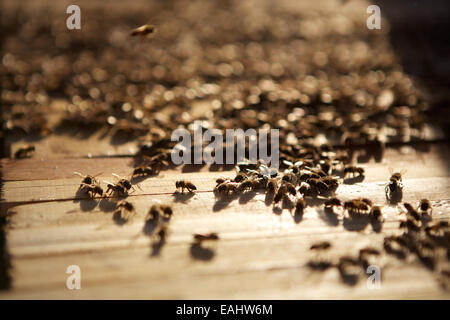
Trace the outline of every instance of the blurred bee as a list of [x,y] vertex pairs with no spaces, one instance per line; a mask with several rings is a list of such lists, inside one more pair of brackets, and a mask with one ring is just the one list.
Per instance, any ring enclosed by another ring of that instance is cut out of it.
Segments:
[[107,195],[122,196],[126,196],[127,194],[127,189],[122,185],[118,183],[113,183],[106,181],[103,182],[107,184],[107,188],[105,194]]
[[134,168],[132,175],[132,179],[133,178],[137,176],[143,176],[152,175],[157,173],[157,170],[154,168],[148,165],[144,165],[142,166],[141,166]]
[[430,200],[426,199],[421,199],[419,204],[418,208],[421,212],[423,214],[431,215],[432,211],[432,206]]
[[145,219],[146,221],[156,223],[158,222],[163,213],[160,206],[158,205],[152,205],[149,210]]
[[332,198],[326,201],[325,200],[324,207],[325,211],[329,212],[333,212],[335,207],[342,207],[342,202],[340,199],[336,198]]
[[114,173],[111,174],[118,179],[117,185],[118,184],[122,186],[128,191],[131,189],[135,190],[129,179],[121,177],[118,175]]
[[132,29],[131,36],[139,36],[143,37],[144,36],[148,37],[153,35],[155,34],[157,30],[155,26],[146,24],[147,25],[143,25],[133,30]]
[[372,219],[379,222],[383,222],[383,219],[382,208],[378,206],[373,206],[371,210],[370,215]]
[[363,198],[359,198],[361,199],[355,199],[350,201],[346,201],[344,204],[344,209],[350,214],[363,214],[370,213],[370,211],[372,203],[370,200]]
[[306,204],[305,200],[302,198],[300,198],[296,200],[295,209],[295,214],[298,215],[302,216],[307,205]]
[[31,145],[27,145],[20,148],[14,153],[14,157],[17,159],[20,159],[27,158],[31,157],[35,150],[35,146]]
[[324,241],[322,242],[316,243],[312,245],[311,244],[310,250],[325,250],[330,248],[331,246],[331,245],[328,241]]
[[419,221],[421,219],[421,215],[412,205],[408,203],[403,203],[404,206],[407,211],[407,216],[416,220],[417,221]]
[[358,176],[364,176],[365,172],[364,168],[360,167],[352,166],[346,166],[344,169],[344,173],[353,177]]
[[181,192],[184,193],[184,189],[186,189],[190,192],[193,192],[198,189],[197,188],[194,184],[188,181],[182,180],[177,180],[175,184],[177,189],[181,189]]
[[369,248],[366,248],[360,249],[359,254],[359,260],[365,270],[367,270],[367,269],[371,264],[369,261],[369,256],[371,256],[376,255],[376,256],[380,255],[380,251],[376,249],[368,247]]
[[220,237],[216,234],[218,233],[210,233],[208,234],[194,234],[193,236],[194,240],[198,243],[200,243],[204,241],[213,240],[218,240],[219,238]]
[[117,203],[117,210],[119,210],[122,219],[127,220],[135,215],[135,208],[133,204],[127,201],[123,200]]

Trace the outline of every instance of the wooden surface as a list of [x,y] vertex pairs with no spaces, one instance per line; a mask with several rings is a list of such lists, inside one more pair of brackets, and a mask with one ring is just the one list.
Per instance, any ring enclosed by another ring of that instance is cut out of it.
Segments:
[[[233,171],[216,172],[205,166],[199,172],[180,168],[164,171],[160,175],[143,180],[128,199],[137,206],[137,214],[129,223],[119,224],[113,219],[114,199],[90,200],[77,200],[76,191],[80,180],[72,171],[103,172],[100,179],[112,180],[111,172],[126,176],[131,171],[132,158],[70,159],[66,158],[13,160],[2,159],[4,183],[2,193],[2,212],[8,211],[7,244],[11,259],[12,290],[0,292],[0,299],[27,298],[57,299],[108,298],[167,299],[202,299],[255,298],[268,299],[329,298],[333,299],[450,298],[450,293],[441,287],[438,269],[448,267],[445,257],[435,272],[428,270],[412,254],[404,261],[383,253],[376,262],[382,269],[381,289],[368,289],[366,283],[367,275],[361,273],[358,285],[352,286],[342,282],[336,267],[323,272],[311,270],[306,263],[317,255],[308,248],[317,241],[328,240],[333,246],[324,256],[334,262],[344,255],[357,256],[359,249],[369,246],[382,249],[384,235],[399,233],[398,222],[405,218],[396,208],[385,205],[384,186],[389,177],[388,167],[399,169],[406,168],[404,200],[414,202],[421,196],[432,200],[434,208],[433,215],[435,220],[450,220],[450,178],[448,172],[450,150],[446,144],[430,144],[428,152],[421,152],[406,146],[399,149],[388,149],[383,163],[365,163],[367,175],[363,182],[351,185],[340,185],[336,194],[343,199],[366,196],[385,206],[386,221],[381,232],[375,232],[370,225],[347,225],[326,216],[321,205],[309,206],[301,221],[295,220],[286,209],[281,213],[266,201],[264,194],[254,193],[228,201],[217,201],[212,192],[215,178],[221,176],[233,176]],[[150,206],[155,203],[172,203],[175,215],[169,224],[170,233],[166,244],[157,251],[152,245],[154,237],[144,232],[144,218]],[[67,290],[66,285],[66,268],[73,264],[81,266],[82,290]],[[174,181],[180,178],[191,180],[200,189],[194,196],[174,196]],[[192,246],[192,233],[218,232],[220,240],[203,248]]]

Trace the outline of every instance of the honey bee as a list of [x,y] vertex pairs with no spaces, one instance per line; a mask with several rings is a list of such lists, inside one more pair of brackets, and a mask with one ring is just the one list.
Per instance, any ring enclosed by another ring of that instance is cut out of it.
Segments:
[[208,234],[194,234],[193,236],[194,240],[198,243],[200,243],[204,241],[213,240],[218,240],[219,238],[220,237],[216,234],[218,233],[210,233]]
[[145,220],[149,222],[157,223],[162,215],[161,207],[158,205],[152,205],[148,212],[146,217]]
[[118,175],[114,173],[111,174],[116,177],[118,180],[117,184],[121,185],[122,186],[128,191],[131,189],[135,190],[129,179],[121,177]]
[[35,146],[31,145],[27,145],[22,147],[21,147],[14,153],[14,157],[17,159],[20,159],[27,158],[31,157],[35,150]]
[[242,182],[247,179],[247,175],[245,173],[241,172],[236,175],[236,177],[232,180],[235,182]]
[[135,215],[135,208],[133,204],[127,201],[123,200],[117,203],[117,209],[120,210],[121,217],[122,219],[127,220],[133,216]]
[[214,192],[218,194],[224,195],[228,195],[228,194],[237,192],[239,185],[239,183],[233,182],[229,180],[225,180],[219,184],[214,188]]
[[184,189],[186,189],[190,192],[193,192],[198,189],[197,188],[194,184],[188,181],[183,180],[179,180],[178,182],[177,180],[175,184],[177,189],[180,189],[181,187],[181,192],[184,193]]
[[382,222],[383,220],[382,208],[378,206],[373,206],[370,213],[371,218],[376,221]]
[[421,199],[419,204],[418,208],[421,212],[423,214],[431,215],[432,211],[432,206],[430,200],[426,199]]
[[270,193],[275,194],[277,192],[278,188],[278,180],[276,178],[272,178],[268,180],[266,186],[266,190]]
[[304,199],[300,198],[296,200],[295,209],[295,214],[303,216],[302,215],[304,214],[304,210],[306,207],[306,203]]
[[163,225],[156,234],[156,235],[158,239],[159,244],[161,245],[165,243],[167,239],[168,234],[168,230],[167,225]]
[[144,165],[139,167],[134,168],[132,175],[132,177],[141,176],[152,175],[157,173],[157,171],[152,167],[148,165]]
[[352,166],[346,166],[344,169],[344,173],[353,177],[360,176],[364,176],[365,172],[364,168],[360,167]]
[[141,36],[141,37],[145,36],[150,37],[148,36],[154,35],[157,30],[155,26],[146,24],[147,25],[143,25],[133,30],[132,29],[131,36]]
[[84,175],[78,172],[72,172],[75,174],[83,178],[83,179],[79,187],[79,189],[83,187],[83,185],[87,184],[88,185],[94,184],[98,185],[99,183],[99,181],[95,178],[101,174],[101,173],[94,175]]
[[370,211],[372,203],[370,200],[363,198],[359,198],[361,199],[355,199],[350,201],[346,201],[344,204],[344,209],[348,211],[349,214],[361,214],[370,213]]
[[103,194],[103,190],[99,184],[97,183],[88,184],[86,183],[81,183],[80,188],[82,188],[89,194],[91,198],[94,198],[96,194],[100,195],[101,197]]
[[418,221],[421,219],[421,215],[412,205],[408,203],[403,203],[404,206],[407,211],[407,216],[412,218]]
[[161,205],[159,206],[162,211],[163,215],[163,218],[168,219],[170,219],[171,218],[173,214],[173,210],[171,206],[169,205]]
[[342,207],[342,202],[340,199],[336,198],[332,198],[326,201],[325,201],[324,205],[324,209],[329,212],[331,212],[333,211],[335,207]]
[[390,167],[391,176],[388,184],[386,185],[385,190],[386,197],[391,203],[394,199],[396,202],[401,201],[403,193],[403,189],[402,176],[406,171],[402,170],[401,172],[394,172]]
[[113,183],[106,181],[103,182],[107,184],[107,188],[105,194],[107,195],[122,196],[126,196],[127,194],[127,189],[122,185],[118,183]]

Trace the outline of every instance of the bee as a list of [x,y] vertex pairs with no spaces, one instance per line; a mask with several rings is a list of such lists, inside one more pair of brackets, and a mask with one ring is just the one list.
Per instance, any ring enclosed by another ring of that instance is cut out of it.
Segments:
[[132,175],[132,177],[141,176],[152,175],[157,173],[157,171],[153,167],[146,165],[145,165],[138,167],[134,168]]
[[117,184],[118,184],[124,187],[127,191],[131,189],[135,190],[134,189],[129,179],[121,177],[118,175],[114,173],[111,174],[116,177],[118,180]]
[[154,35],[157,30],[155,26],[146,24],[147,25],[143,25],[133,30],[132,29],[131,36],[149,36]]
[[91,198],[94,198],[96,194],[103,196],[103,190],[99,184],[95,183],[91,184],[83,183],[80,186],[80,188],[83,188],[89,194]]
[[237,189],[240,192],[244,192],[248,190],[251,190],[255,188],[255,184],[256,180],[254,179],[246,179],[246,180],[240,183]]
[[163,215],[162,215],[164,219],[169,219],[171,218],[173,214],[173,210],[171,206],[169,205],[161,205],[159,206],[162,211]]
[[360,199],[355,199],[350,201],[346,201],[344,204],[344,209],[348,211],[349,214],[360,214],[369,213],[370,211],[371,205],[371,201],[367,199],[362,198]]
[[306,207],[306,203],[304,199],[300,198],[296,200],[295,209],[295,214],[302,215],[304,214],[304,210]]
[[112,183],[107,181],[103,181],[107,184],[107,188],[105,194],[108,195],[126,196],[127,195],[127,191],[125,187],[122,185],[118,183]]
[[342,202],[340,199],[336,198],[332,198],[326,201],[325,200],[324,207],[325,211],[331,212],[333,211],[335,207],[342,207]]
[[328,241],[324,241],[322,242],[316,243],[312,245],[311,244],[310,250],[325,250],[330,248],[331,246],[331,245]]
[[364,176],[365,172],[364,168],[360,167],[352,166],[346,166],[344,169],[344,173],[353,177],[360,176]]
[[224,195],[227,194],[227,195],[231,193],[237,192],[239,185],[239,183],[233,182],[229,180],[225,180],[225,181],[219,184],[214,188],[214,192],[220,194]]
[[218,234],[216,233],[211,233],[207,234],[194,234],[193,236],[194,240],[198,243],[200,243],[204,241],[211,240],[218,240],[219,238]]
[[404,206],[407,211],[407,216],[412,218],[418,221],[421,219],[421,215],[412,205],[408,203],[403,203]]
[[287,182],[283,184],[287,187],[286,188],[287,192],[292,195],[295,196],[297,192],[296,187],[291,183]]
[[14,157],[17,159],[20,159],[27,158],[31,157],[35,150],[35,146],[31,145],[27,145],[22,147],[21,147],[14,153]]
[[403,194],[403,190],[402,175],[406,172],[403,170],[400,172],[394,172],[390,167],[391,176],[388,184],[386,185],[385,190],[386,198],[390,201],[394,200],[395,199],[399,201],[401,201],[401,199]]
[[80,190],[83,186],[84,185],[89,185],[94,184],[98,185],[99,183],[99,181],[95,178],[101,174],[102,173],[97,174],[92,176],[93,175],[84,175],[78,172],[72,172],[75,174],[83,178],[83,179],[79,187]]
[[403,238],[394,236],[389,236],[391,237],[386,237],[384,240],[384,248],[387,252],[391,254],[395,254],[398,258],[403,259],[405,258],[408,251],[407,250],[407,244],[405,240]]
[[149,210],[145,219],[146,221],[151,222],[157,223],[162,215],[163,214],[160,206],[158,205],[152,205]]
[[235,182],[242,182],[247,179],[247,175],[245,173],[241,172],[236,175],[236,177],[232,180]]
[[117,209],[120,210],[121,218],[127,220],[131,217],[135,215],[135,208],[133,204],[127,201],[123,200],[117,203]]
[[190,192],[193,192],[198,189],[197,188],[194,184],[188,181],[182,180],[177,180],[175,184],[177,189],[180,189],[181,187],[181,192],[184,193],[184,189],[186,189]]
[[419,204],[418,209],[420,210],[422,214],[426,214],[431,215],[432,211],[432,206],[430,200],[426,199],[421,199]]
[[278,203],[279,202],[284,198],[287,196],[287,189],[286,185],[281,185],[276,194],[274,198],[274,203]]
[[373,206],[370,213],[371,218],[376,221],[382,222],[383,220],[382,208],[378,206]]
[[272,178],[268,180],[266,186],[266,190],[270,193],[276,194],[275,193],[277,192],[278,188],[278,180],[276,178]]
[[158,240],[159,244],[164,244],[166,242],[168,234],[168,229],[166,225],[163,225],[159,230],[156,235],[157,235]]

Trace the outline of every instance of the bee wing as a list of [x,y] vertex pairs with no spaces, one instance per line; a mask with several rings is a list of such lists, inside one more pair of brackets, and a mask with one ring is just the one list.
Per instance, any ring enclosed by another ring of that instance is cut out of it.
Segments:
[[82,173],[78,172],[73,172],[73,174],[77,175],[83,178],[85,177]]
[[388,168],[390,174],[392,175],[394,173],[394,169],[391,167]]
[[400,173],[402,176],[406,174],[407,173],[407,169],[402,169],[400,172]]
[[103,174],[103,172],[99,173],[98,173],[92,176],[95,178]]
[[291,161],[287,160],[283,160],[282,162],[287,165],[290,166],[294,165],[293,164]]
[[104,183],[114,185],[114,183],[104,180],[103,181]]
[[119,180],[121,180],[121,178],[118,174],[112,173],[113,176]]

